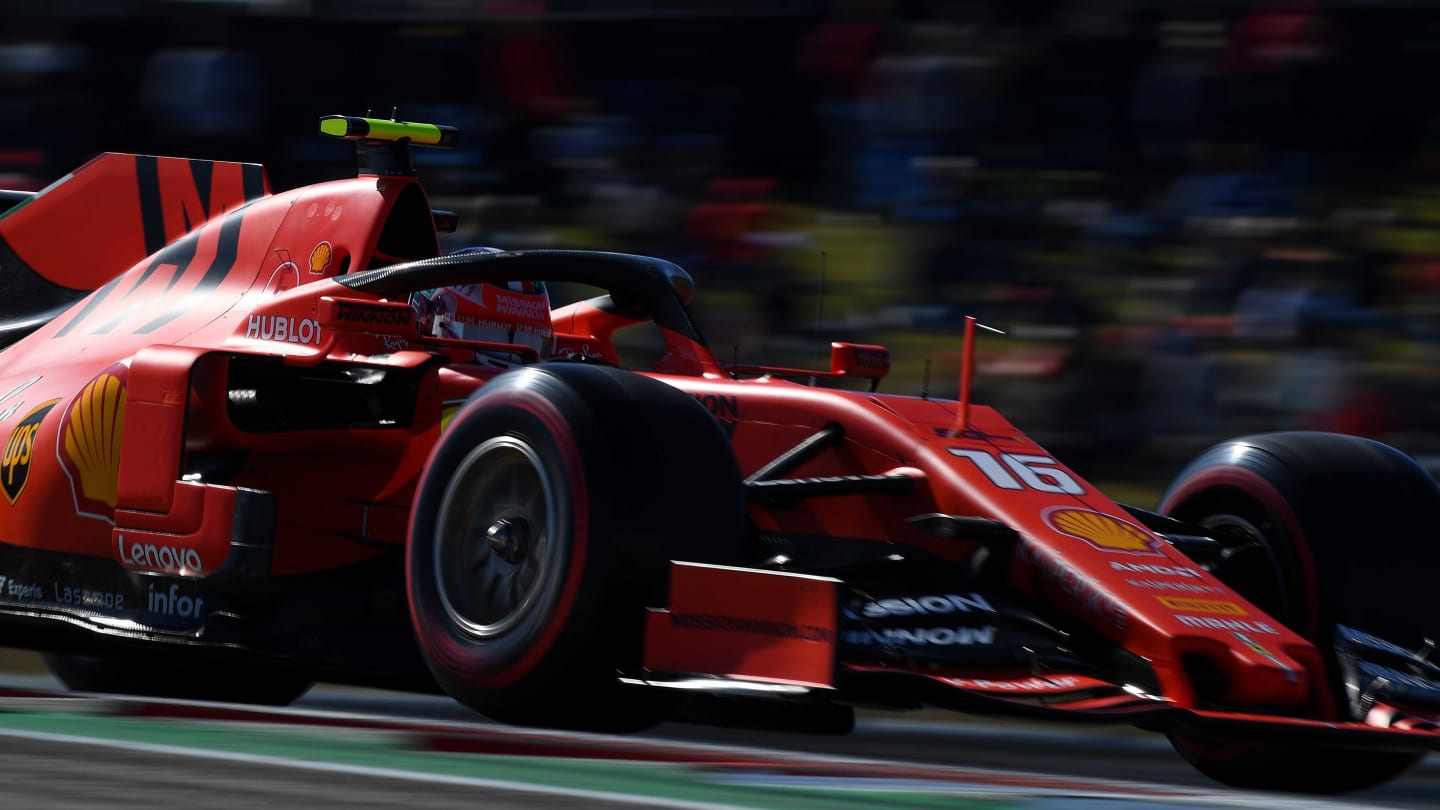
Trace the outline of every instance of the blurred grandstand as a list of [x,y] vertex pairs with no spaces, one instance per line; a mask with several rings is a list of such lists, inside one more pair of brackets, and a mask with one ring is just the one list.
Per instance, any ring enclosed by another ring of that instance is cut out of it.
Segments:
[[265,161],[278,188],[350,172],[350,148],[312,136],[317,115],[370,109],[461,126],[462,149],[416,156],[437,204],[464,215],[451,243],[602,248],[661,254],[689,267],[701,286],[700,315],[720,355],[803,365],[833,336],[889,345],[900,363],[888,390],[954,396],[961,318],[970,313],[1010,334],[983,338],[977,394],[1089,477],[1161,481],[1200,446],[1239,432],[1296,428],[1338,430],[1385,439],[1423,458],[1440,454],[1440,197],[1440,97],[1422,91],[1440,63],[1440,22],[1423,3],[1297,0],[1083,0],[1044,2],[655,2],[603,0],[58,0],[5,3],[0,45],[0,187],[39,188],[100,149]]

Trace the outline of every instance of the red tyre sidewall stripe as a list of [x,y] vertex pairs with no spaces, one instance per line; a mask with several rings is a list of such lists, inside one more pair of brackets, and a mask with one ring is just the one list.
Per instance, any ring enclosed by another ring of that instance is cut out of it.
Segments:
[[[571,558],[559,598],[544,630],[521,658],[501,672],[490,676],[478,675],[471,671],[469,649],[449,632],[437,633],[426,632],[417,627],[418,640],[429,654],[454,678],[470,685],[482,688],[503,688],[516,682],[535,669],[563,631],[577,599],[587,560],[589,528],[588,485],[582,460],[569,425],[553,404],[537,396],[517,395],[517,391],[504,391],[485,396],[483,405],[477,402],[466,407],[455,417],[452,432],[476,406],[488,408],[507,406],[525,412],[539,421],[552,436],[563,468],[565,489],[556,494],[561,498],[568,497],[573,508]],[[407,575],[407,591],[412,611],[418,622],[430,627],[445,623],[432,615],[433,606],[414,592],[414,578]],[[432,472],[428,463],[417,489],[421,493]]]
[[1206,469],[1189,478],[1176,490],[1169,494],[1161,508],[1162,512],[1169,514],[1177,503],[1182,503],[1202,490],[1224,487],[1237,489],[1259,501],[1262,507],[1279,520],[1293,541],[1302,575],[1307,586],[1304,605],[1305,627],[1302,635],[1311,640],[1316,641],[1319,625],[1318,580],[1309,541],[1296,514],[1286,499],[1267,479],[1255,472],[1240,467],[1226,466]]

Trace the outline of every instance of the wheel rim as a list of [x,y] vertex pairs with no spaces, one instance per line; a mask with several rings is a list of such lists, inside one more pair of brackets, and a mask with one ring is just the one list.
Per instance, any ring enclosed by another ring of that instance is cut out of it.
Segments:
[[452,624],[466,634],[480,639],[506,633],[532,615],[542,615],[552,604],[559,571],[558,510],[547,467],[530,445],[513,436],[491,438],[473,449],[459,464],[444,492],[436,522],[434,562],[438,596]]
[[1267,614],[1278,618],[1293,627],[1292,598],[1288,581],[1273,544],[1262,529],[1246,518],[1234,514],[1222,513],[1205,517],[1198,523],[1221,541],[1223,549],[1218,560],[1210,568],[1215,575]]

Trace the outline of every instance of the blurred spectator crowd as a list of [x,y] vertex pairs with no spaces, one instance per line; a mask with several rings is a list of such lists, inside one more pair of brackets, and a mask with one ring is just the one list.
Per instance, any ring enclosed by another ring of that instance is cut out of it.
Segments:
[[99,150],[157,152],[265,162],[279,189],[353,171],[350,148],[313,134],[319,114],[373,112],[461,127],[460,148],[416,155],[435,204],[463,214],[450,245],[591,247],[649,253],[680,261],[698,280],[697,314],[721,358],[786,365],[814,364],[831,338],[889,345],[897,367],[881,390],[955,396],[962,318],[970,314],[1008,334],[981,338],[977,395],[1087,476],[1136,477],[1174,469],[1204,444],[1246,431],[1329,429],[1386,439],[1427,460],[1440,443],[1440,96],[1424,90],[1440,65],[1440,21],[1424,4],[1290,0],[1054,0],[1050,2],[385,2],[73,2],[4,16],[0,41],[0,187],[39,188]]

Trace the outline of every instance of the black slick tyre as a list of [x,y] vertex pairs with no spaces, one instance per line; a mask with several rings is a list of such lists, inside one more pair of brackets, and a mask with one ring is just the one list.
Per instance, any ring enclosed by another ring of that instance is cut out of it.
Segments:
[[552,364],[516,369],[489,382],[457,413],[432,454],[416,494],[407,555],[407,581],[412,618],[424,658],[440,686],[459,701],[491,718],[517,724],[616,732],[639,730],[664,719],[676,706],[672,694],[621,684],[616,675],[640,665],[644,607],[664,603],[669,559],[737,564],[745,536],[743,491],[738,466],[722,428],[692,397],[659,381],[614,368],[579,364]]
[[[1379,442],[1339,434],[1298,432],[1259,435],[1228,441],[1206,451],[1181,472],[1162,499],[1161,512],[1207,529],[1226,549],[1212,569],[1219,578],[1265,612],[1317,645],[1325,659],[1324,685],[1333,697],[1334,718],[1360,721],[1368,707],[1357,704],[1346,684],[1335,640],[1337,626],[1352,627],[1415,650],[1435,632],[1437,611],[1427,594],[1440,572],[1440,545],[1430,541],[1430,528],[1440,524],[1440,491],[1431,477],[1408,456]],[[1177,734],[1170,737],[1177,750],[1200,771],[1222,783],[1238,787],[1336,794],[1379,784],[1405,771],[1423,756],[1423,751],[1344,747],[1303,743],[1200,738]]]

